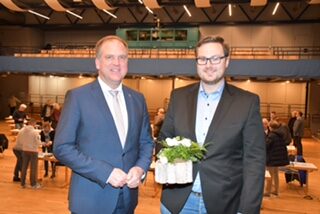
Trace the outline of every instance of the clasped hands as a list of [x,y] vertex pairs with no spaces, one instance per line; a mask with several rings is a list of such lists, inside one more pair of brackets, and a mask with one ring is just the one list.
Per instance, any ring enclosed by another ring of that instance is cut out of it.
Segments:
[[144,173],[143,169],[141,167],[135,166],[130,169],[128,173],[126,173],[122,170],[118,168],[114,168],[110,175],[108,182],[110,184],[114,187],[118,188],[123,186],[126,185],[130,188],[134,188],[138,187],[141,181],[141,179]]

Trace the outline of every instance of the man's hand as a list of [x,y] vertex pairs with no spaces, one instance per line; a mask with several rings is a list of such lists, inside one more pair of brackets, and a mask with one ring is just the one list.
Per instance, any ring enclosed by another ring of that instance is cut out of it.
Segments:
[[144,171],[141,167],[135,166],[136,167],[132,167],[129,171],[127,177],[127,186],[130,188],[137,188],[141,182],[141,177],[143,176],[144,172]]
[[126,184],[127,180],[127,174],[125,172],[118,168],[114,168],[110,175],[108,182],[108,183],[112,185],[112,186],[117,188],[122,187]]

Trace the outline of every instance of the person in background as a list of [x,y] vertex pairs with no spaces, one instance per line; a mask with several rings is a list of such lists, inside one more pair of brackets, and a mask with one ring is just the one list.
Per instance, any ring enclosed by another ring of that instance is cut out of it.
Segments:
[[262,119],[262,120],[265,136],[266,138],[267,136],[268,135],[270,131],[269,126],[269,121],[265,118]]
[[299,156],[303,156],[303,150],[302,141],[301,141],[304,134],[304,122],[303,117],[302,119],[303,113],[300,111],[298,111],[296,115],[297,118],[296,119],[294,123],[293,130],[293,134],[294,140],[293,138],[294,144],[295,148],[296,146],[297,151],[297,155]]
[[[42,131],[40,133],[40,139],[42,143],[42,151],[45,153],[52,153],[54,140],[55,131],[52,128],[49,122],[44,122]],[[45,172],[44,177],[47,177],[48,175],[48,165],[49,165],[47,160],[45,160],[44,163]],[[55,176],[55,162],[51,162],[52,172],[51,178],[54,178]]]
[[52,118],[51,118],[53,111],[53,102],[50,98],[43,107],[41,113],[41,117],[44,122],[49,121],[50,123]]
[[[279,129],[281,125],[279,124],[277,120],[273,120],[269,122],[270,132],[268,135],[266,139],[266,165],[271,177],[270,181],[267,182],[266,191],[264,195],[265,196],[270,197],[271,193],[277,196],[279,195],[279,169],[278,171],[279,166],[284,166],[289,164],[289,159],[285,141],[284,140],[283,132]],[[274,189],[274,191],[272,191],[272,186]]]
[[56,129],[60,116],[61,112],[61,108],[59,104],[58,103],[54,103],[53,106],[53,111],[51,117],[51,125],[53,129]]
[[158,137],[161,127],[163,123],[163,121],[165,117],[165,112],[164,108],[158,108],[157,111],[157,113],[154,118],[153,125],[153,137],[156,138]]
[[15,146],[13,148],[13,152],[16,157],[16,162],[14,170],[14,174],[13,181],[16,182],[21,182],[21,177],[22,161],[22,157],[23,141],[21,140],[17,140]]
[[161,199],[161,213],[165,214],[170,213],[174,214],[181,213],[199,213],[220,214],[224,213],[233,214],[241,213],[246,214],[258,214],[260,210],[263,193],[265,170],[265,139],[260,111],[260,104],[258,96],[229,84],[225,80],[224,76],[229,63],[229,48],[222,37],[206,36],[197,43],[196,50],[197,73],[200,78],[200,82],[176,89],[172,91],[168,109],[159,136],[160,140],[181,136],[206,146],[207,151],[205,157],[199,162],[193,163],[193,183],[181,184],[164,184]]
[[91,213],[98,214],[133,214],[138,201],[138,187],[148,170],[152,160],[153,144],[151,133],[149,116],[145,100],[143,95],[123,85],[122,81],[128,71],[128,46],[126,42],[117,36],[106,36],[97,42],[95,64],[98,71],[98,78],[93,82],[76,89],[67,92],[60,119],[57,127],[53,149],[55,157],[64,164],[73,170],[69,194],[69,208],[72,213],[83,214]]
[[36,120],[32,118],[28,121],[28,125],[21,129],[17,137],[17,144],[22,144],[22,160],[21,181],[21,185],[24,189],[26,186],[26,181],[27,170],[30,162],[30,179],[31,187],[37,189],[41,187],[41,186],[37,181],[38,158],[38,147],[41,145],[40,136],[36,130],[35,129],[36,124]]
[[277,117],[277,115],[275,111],[271,111],[270,114],[270,120],[269,121],[275,120]]
[[18,98],[13,95],[11,95],[8,101],[9,111],[10,109],[10,115],[13,116],[13,114],[15,111],[18,103],[22,103],[21,102]]
[[27,118],[27,115],[25,111],[27,107],[28,106],[24,104],[20,104],[19,109],[16,110],[13,114],[13,119],[15,123],[15,127],[18,129],[20,129],[24,126],[24,122]]
[[294,123],[297,117],[296,118],[297,112],[296,110],[295,110],[291,112],[291,117],[288,122],[288,126],[290,131],[291,137],[294,138],[293,131],[293,129]]
[[284,141],[286,145],[290,145],[291,141],[292,141],[292,137],[290,131],[290,130],[286,123],[282,122],[281,122],[280,118],[276,117],[275,116],[274,121],[275,121],[279,124],[278,131],[281,133],[283,140]]

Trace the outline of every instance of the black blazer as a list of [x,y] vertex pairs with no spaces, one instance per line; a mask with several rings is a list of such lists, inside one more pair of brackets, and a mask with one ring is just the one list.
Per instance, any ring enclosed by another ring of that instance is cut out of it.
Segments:
[[[193,164],[193,174],[194,180],[198,170],[200,174],[204,202],[208,213],[223,214],[235,214],[239,212],[247,214],[259,213],[263,192],[265,168],[265,140],[259,106],[259,97],[256,95],[233,86],[226,83],[223,93],[210,126],[204,143],[209,143],[206,156],[200,163]],[[169,106],[160,134],[160,139],[165,139],[166,137],[183,136],[196,142],[195,126],[196,116],[197,99],[199,88],[199,83],[174,90],[171,94]],[[191,191],[192,184],[186,184],[184,185],[164,185],[162,194],[161,201],[173,214],[180,212],[184,205]]]

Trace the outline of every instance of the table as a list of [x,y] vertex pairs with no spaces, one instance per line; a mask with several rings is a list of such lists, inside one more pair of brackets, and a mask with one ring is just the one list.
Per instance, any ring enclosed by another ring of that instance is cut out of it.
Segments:
[[[39,152],[38,155],[38,161],[40,160],[53,162],[57,163],[60,161],[56,159],[52,153],[47,153]],[[65,167],[65,175],[64,184],[60,187],[63,188],[69,185],[69,168],[67,166],[63,166]],[[38,168],[39,173],[43,168],[43,165],[38,164],[39,170]],[[42,179],[43,179],[43,177],[39,178]]]
[[318,170],[317,166],[312,163],[298,162],[292,162],[284,167],[290,170],[302,170],[306,171],[306,179],[305,194],[304,198],[310,200],[312,200],[312,196],[308,195],[308,190],[309,184],[308,180],[309,176],[309,172],[317,171]]

